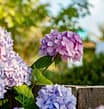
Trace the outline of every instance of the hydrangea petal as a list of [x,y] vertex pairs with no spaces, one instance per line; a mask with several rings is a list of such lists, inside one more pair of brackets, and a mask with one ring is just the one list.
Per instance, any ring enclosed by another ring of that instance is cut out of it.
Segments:
[[[76,105],[76,99],[74,95],[72,93],[71,88],[67,88],[63,86],[57,85],[51,85],[53,86],[49,85],[51,86],[46,86],[41,88],[38,93],[38,97],[36,99],[36,103],[39,108],[39,109],[43,109],[44,106],[45,108],[46,109],[74,109],[74,108]],[[43,99],[46,98],[48,99]],[[42,92],[44,93],[41,93]]]

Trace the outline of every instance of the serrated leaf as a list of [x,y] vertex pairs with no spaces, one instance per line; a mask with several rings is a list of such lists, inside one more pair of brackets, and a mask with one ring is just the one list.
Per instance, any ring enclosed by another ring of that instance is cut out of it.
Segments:
[[41,71],[35,68],[35,69],[32,70],[32,83],[39,84],[37,85],[42,84],[40,85],[47,84],[52,84],[52,82],[45,77],[41,72]]
[[32,89],[31,89],[27,86],[25,85],[20,86],[14,87],[14,88],[17,93],[19,95],[15,97],[16,100],[21,103],[24,108],[27,109],[35,109],[35,105],[34,101],[35,103],[34,97],[32,93]]
[[44,56],[40,58],[32,65],[32,68],[36,67],[36,68],[40,69],[41,68],[48,67],[52,62],[52,57],[50,56]]
[[18,86],[14,87],[14,88],[18,94],[21,94],[29,97],[30,98],[34,98],[33,93],[32,95],[32,90],[26,85],[20,85],[22,86]]

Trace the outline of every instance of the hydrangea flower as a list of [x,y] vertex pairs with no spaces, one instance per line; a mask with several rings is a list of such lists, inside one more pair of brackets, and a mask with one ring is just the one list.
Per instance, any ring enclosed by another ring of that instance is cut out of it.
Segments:
[[47,55],[55,57],[56,55],[60,55],[63,60],[72,59],[74,61],[79,61],[81,57],[83,54],[83,48],[82,41],[80,37],[77,33],[66,31],[67,32],[60,32],[53,30],[55,31],[51,31],[51,33],[46,35],[45,38],[44,37],[41,41],[40,52],[41,55]]
[[62,38],[61,37],[61,34],[57,31],[51,31],[51,33],[50,34],[46,34],[45,39],[44,37],[41,41],[40,53],[41,55],[45,55],[56,56],[57,52],[56,50],[57,46],[58,41],[57,43],[58,39]]
[[11,37],[11,33],[8,32],[0,27],[0,52],[2,53],[1,51],[3,50],[3,54],[5,50],[6,54],[8,52],[11,50],[13,50],[13,41]]
[[0,99],[4,98],[4,94],[6,93],[5,86],[5,85],[4,81],[0,78]]
[[48,86],[42,87],[38,93],[38,97],[36,99],[36,103],[39,108],[40,109],[75,109],[76,103],[76,99],[74,95],[72,93],[71,88],[67,88],[63,86],[58,85],[54,85],[52,86]]
[[31,73],[31,68],[29,68],[18,54],[14,51],[13,50],[13,41],[12,41],[10,33],[9,33],[1,28],[0,29],[0,83],[1,83],[2,80],[2,84],[0,84],[0,94],[0,99],[3,98],[4,94],[6,91],[5,92],[5,87],[9,87],[10,88],[14,86],[18,86],[24,83],[30,85]]
[[7,60],[4,68],[4,73],[5,77],[4,78],[5,81],[7,86],[10,87],[22,85],[23,83],[27,83],[25,84],[30,85],[30,81],[31,77],[30,78],[31,73],[31,69],[28,67],[27,66],[23,61],[21,57],[16,53],[13,51],[12,51],[7,55],[8,61]]

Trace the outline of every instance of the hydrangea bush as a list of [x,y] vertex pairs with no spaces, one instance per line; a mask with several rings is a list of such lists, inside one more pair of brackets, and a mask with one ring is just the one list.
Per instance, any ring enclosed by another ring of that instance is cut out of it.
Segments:
[[[12,108],[17,109],[75,109],[76,104],[76,100],[75,96],[71,93],[71,88],[67,88],[63,86],[57,85],[52,85],[52,84],[52,81],[48,80],[42,73],[43,72],[54,62],[58,64],[61,60],[63,61],[67,61],[68,59],[74,61],[79,61],[81,57],[83,54],[83,48],[82,41],[80,37],[77,33],[67,31],[63,32],[59,32],[55,30],[53,30],[48,34],[41,40],[41,44],[39,52],[41,56],[40,58],[31,65],[31,67],[27,66],[26,64],[20,56],[13,49],[13,41],[11,37],[11,34],[5,30],[1,28],[0,29],[0,98],[0,102],[6,99],[5,93],[9,92],[7,91],[12,89],[16,94],[14,99],[20,103],[20,107],[16,106]],[[39,92],[37,97],[34,97],[34,94],[32,93],[32,89],[35,85],[39,85],[41,84],[45,84],[46,86],[41,88]],[[8,100],[6,103],[8,103],[9,99]],[[49,85],[47,84],[51,84],[51,85]]]

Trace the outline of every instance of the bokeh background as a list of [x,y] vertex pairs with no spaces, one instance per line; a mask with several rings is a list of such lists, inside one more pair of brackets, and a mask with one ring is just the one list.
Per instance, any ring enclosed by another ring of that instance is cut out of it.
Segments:
[[104,31],[104,16],[103,12],[104,8],[104,0],[0,0],[0,26],[8,30],[12,35],[13,40],[14,38],[14,50],[19,53],[22,58],[26,61],[29,66],[31,66],[34,61],[39,57],[38,53],[40,44],[40,40],[45,34],[49,33],[51,29],[56,29],[60,31],[74,31],[80,34],[83,41],[84,47],[84,55],[81,61],[76,63],[70,62],[64,63],[60,63],[56,68],[54,64],[43,74],[47,77],[47,78],[51,80],[55,83],[66,84],[72,84],[77,85],[75,84],[84,85],[104,85]]

